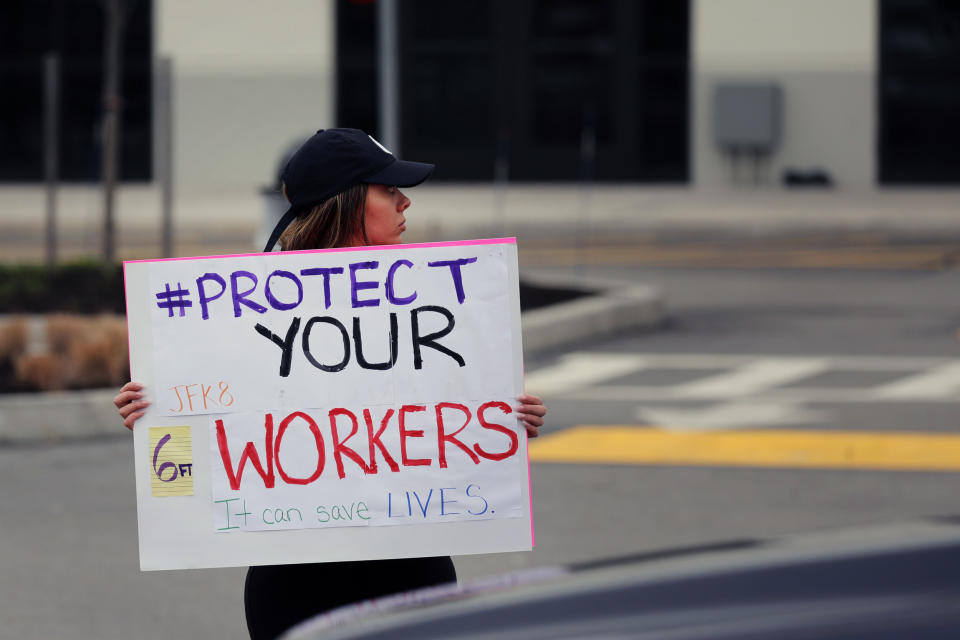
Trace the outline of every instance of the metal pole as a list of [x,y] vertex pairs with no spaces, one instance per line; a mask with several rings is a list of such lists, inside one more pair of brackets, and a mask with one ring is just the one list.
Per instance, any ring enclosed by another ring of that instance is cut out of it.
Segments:
[[592,227],[590,217],[590,199],[594,178],[594,173],[596,154],[596,106],[591,102],[584,105],[583,118],[580,140],[579,192],[578,203],[578,242],[580,250],[579,270],[581,274],[585,273],[587,268],[589,247],[591,241]]
[[57,256],[57,243],[56,224],[57,202],[56,198],[59,176],[58,152],[59,148],[59,85],[60,75],[58,54],[54,52],[47,52],[44,62],[44,170],[46,189],[46,263],[49,269],[55,267]]
[[505,129],[501,129],[498,138],[494,168],[495,200],[495,208],[499,237],[507,236],[506,204],[509,179],[509,164],[510,142],[509,134]]
[[378,70],[378,94],[379,98],[378,113],[378,135],[382,143],[395,155],[400,157],[399,141],[399,122],[400,102],[398,68],[399,56],[397,26],[397,0],[377,0]]
[[162,244],[162,256],[171,258],[173,254],[173,100],[172,91],[173,84],[172,59],[165,57],[158,60],[157,72],[155,77],[157,114],[156,139],[157,176],[161,187]]
[[121,9],[120,0],[102,0],[105,16],[104,45],[104,114],[103,127],[102,170],[101,174],[103,197],[103,260],[108,263],[113,262],[115,253],[114,201],[117,172],[117,164],[119,129],[119,110],[120,106],[119,87],[120,82],[119,73],[120,56],[119,51],[121,31]]

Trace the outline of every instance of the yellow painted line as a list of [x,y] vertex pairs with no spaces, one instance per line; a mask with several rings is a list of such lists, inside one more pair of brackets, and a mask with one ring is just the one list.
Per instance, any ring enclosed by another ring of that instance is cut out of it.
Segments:
[[960,435],[935,433],[765,430],[710,432],[672,432],[656,428],[627,426],[597,426],[583,425],[530,441],[530,459],[535,462],[761,467],[942,471],[960,471]]

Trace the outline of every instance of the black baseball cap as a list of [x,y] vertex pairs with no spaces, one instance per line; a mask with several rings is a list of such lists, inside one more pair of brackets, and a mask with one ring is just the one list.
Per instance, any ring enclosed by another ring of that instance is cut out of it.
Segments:
[[362,130],[349,128],[320,129],[292,155],[284,167],[280,176],[292,205],[278,222],[264,248],[264,252],[270,251],[290,222],[313,206],[359,183],[383,184],[402,187],[416,186],[428,178],[435,168],[433,164],[399,160],[386,148]]

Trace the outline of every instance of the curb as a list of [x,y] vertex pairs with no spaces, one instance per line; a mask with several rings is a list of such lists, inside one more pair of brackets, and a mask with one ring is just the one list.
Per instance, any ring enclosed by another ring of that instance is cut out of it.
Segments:
[[0,444],[5,445],[15,443],[24,444],[120,435],[124,430],[113,403],[113,399],[117,393],[116,389],[89,390],[9,394],[0,395]]
[[605,338],[627,330],[652,330],[661,325],[664,319],[664,308],[662,293],[654,287],[645,285],[624,286],[620,283],[581,277],[539,275],[535,277],[523,276],[523,281],[537,285],[583,289],[594,294],[587,297],[526,312],[522,317],[522,337],[525,356],[529,356],[539,352],[558,348],[591,338]]
[[[628,330],[652,330],[663,322],[663,305],[661,293],[655,287],[634,285],[628,287],[600,280],[537,275],[523,278],[527,282],[539,285],[582,289],[595,295],[526,312],[522,317],[522,338],[525,356],[586,340],[606,337]],[[112,402],[118,390],[112,389],[10,394],[0,395],[0,445],[42,443],[122,435],[123,428]]]

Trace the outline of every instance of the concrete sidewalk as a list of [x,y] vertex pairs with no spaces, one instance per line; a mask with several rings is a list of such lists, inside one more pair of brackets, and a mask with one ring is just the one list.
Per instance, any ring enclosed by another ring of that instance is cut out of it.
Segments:
[[[883,189],[859,192],[842,190],[789,190],[778,188],[706,191],[682,187],[645,186],[633,184],[598,184],[585,188],[575,184],[513,184],[503,189],[491,184],[430,183],[408,191],[415,203],[409,211],[408,241],[518,235],[523,246],[534,244],[567,244],[596,239],[627,242],[640,235],[673,238],[759,237],[798,234],[832,236],[870,233],[890,239],[960,239],[960,189]],[[266,234],[267,210],[278,207],[253,188],[229,193],[179,194],[175,210],[176,255],[198,255],[260,249],[254,237]],[[0,249],[6,259],[42,259],[44,225],[43,192],[36,187],[6,187],[0,190]],[[117,210],[119,245],[125,257],[157,256],[160,245],[159,195],[154,187],[132,186],[119,190]],[[65,254],[96,254],[99,247],[99,194],[94,186],[64,188],[61,192],[58,225]]]
[[839,190],[792,190],[776,189],[701,191],[691,189],[629,185],[595,185],[587,188],[566,184],[562,185],[517,185],[498,193],[497,188],[462,185],[427,186],[417,191],[417,206],[426,222],[444,234],[504,228],[505,232],[546,237],[590,235],[645,234],[669,236],[696,235],[722,235],[741,236],[828,233],[881,233],[892,236],[945,235],[960,237],[960,189],[899,189],[856,193]]

